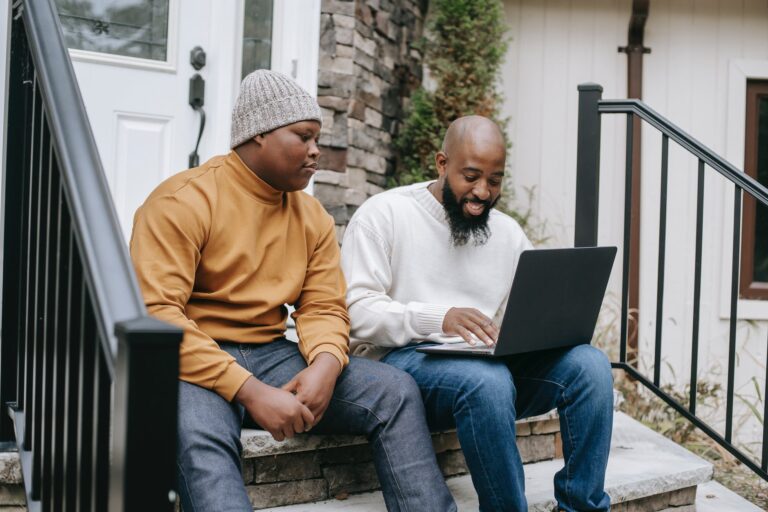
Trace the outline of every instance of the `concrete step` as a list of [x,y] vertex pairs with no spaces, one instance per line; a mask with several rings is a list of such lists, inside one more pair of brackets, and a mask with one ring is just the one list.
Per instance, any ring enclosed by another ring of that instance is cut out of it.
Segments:
[[695,512],[761,512],[763,509],[755,505],[722,485],[714,480],[699,485],[697,489],[695,507]]
[[[621,413],[616,413],[611,450],[606,481],[606,491],[611,495],[613,511],[625,512],[673,510],[677,512],[693,512],[697,486],[710,480],[713,470],[711,464]],[[525,465],[527,495],[530,511],[551,511],[555,504],[553,497],[553,476],[562,466],[563,460],[558,459]],[[351,512],[382,512],[386,511],[380,491],[350,496],[344,500],[328,500],[310,504],[296,505],[265,509],[265,512],[323,512],[328,511]],[[447,479],[460,511],[478,510],[477,498],[468,475]]]

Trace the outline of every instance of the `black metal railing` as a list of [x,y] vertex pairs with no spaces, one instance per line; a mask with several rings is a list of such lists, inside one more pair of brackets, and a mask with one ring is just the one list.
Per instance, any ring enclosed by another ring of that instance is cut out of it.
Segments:
[[[623,370],[662,399],[761,477],[768,480],[768,423],[763,423],[762,456],[759,462],[737,448],[733,442],[734,387],[736,352],[736,334],[740,255],[742,192],[746,192],[761,204],[768,205],[768,189],[746,174],[742,172],[639,100],[601,100],[602,87],[596,84],[581,84],[579,88],[579,103],[575,246],[597,245],[600,138],[601,114],[626,114],[626,147],[622,285],[621,298],[620,350],[619,361],[612,363],[613,367]],[[726,393],[725,431],[723,436],[696,415],[697,385],[701,288],[703,216],[704,208],[704,172],[708,168],[717,172],[734,185],[733,225],[728,366]],[[661,355],[663,342],[662,315],[664,300],[664,276],[666,244],[666,218],[668,175],[668,154],[670,139],[698,159],[698,172],[693,302],[690,388],[687,406],[681,403],[660,388]],[[627,358],[627,339],[630,254],[630,220],[633,197],[631,176],[632,172],[633,132],[636,117],[659,130],[662,138],[660,208],[657,289],[653,379],[646,378]],[[763,418],[768,418],[768,398],[766,398]]]
[[53,3],[49,0],[15,0],[11,6],[11,32],[3,176],[2,319],[0,338],[0,441],[15,442],[20,453],[28,510],[82,511],[125,510],[172,510],[175,492],[176,425],[178,354],[181,331],[147,316],[122,236]]

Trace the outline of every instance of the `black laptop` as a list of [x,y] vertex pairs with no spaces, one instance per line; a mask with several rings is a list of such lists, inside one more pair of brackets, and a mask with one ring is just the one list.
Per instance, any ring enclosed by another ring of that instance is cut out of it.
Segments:
[[517,267],[497,342],[493,348],[478,340],[474,346],[465,342],[427,345],[416,349],[424,353],[496,357],[590,343],[592,338],[597,320],[617,250],[616,247],[581,247],[575,248],[526,250],[522,253]]

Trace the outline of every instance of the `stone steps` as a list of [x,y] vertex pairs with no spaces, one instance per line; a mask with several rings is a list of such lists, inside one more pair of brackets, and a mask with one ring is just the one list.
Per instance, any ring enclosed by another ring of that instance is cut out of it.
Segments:
[[[375,471],[370,448],[364,437],[354,436],[300,436],[284,442],[277,442],[266,432],[258,430],[244,430],[242,438],[243,446],[243,475],[247,490],[255,509],[321,501],[329,498],[376,490],[380,487]],[[524,462],[529,463],[553,459],[562,455],[558,418],[554,411],[548,414],[517,422],[518,447]],[[455,432],[434,433],[432,439],[438,461],[445,476],[450,477],[467,474],[467,469]]]
[[[605,489],[612,496],[612,510],[622,512],[657,511],[691,512],[695,510],[697,486],[711,479],[713,468],[709,463],[649,429],[622,413],[615,413],[614,431]],[[562,467],[562,460],[550,460],[526,465],[526,485],[530,511],[550,511],[554,505],[552,480],[554,473]],[[380,491],[350,496],[344,500],[327,500],[316,503],[270,508],[264,512],[322,512],[329,511],[352,512],[385,512]],[[455,497],[460,511],[478,510],[477,498],[468,475],[448,479],[449,486]],[[720,512],[731,508],[719,508]]]

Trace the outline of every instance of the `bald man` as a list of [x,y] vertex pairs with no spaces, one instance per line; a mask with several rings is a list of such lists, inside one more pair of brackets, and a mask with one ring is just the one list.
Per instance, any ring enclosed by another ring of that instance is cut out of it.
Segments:
[[565,466],[553,477],[558,511],[608,511],[611,499],[603,490],[612,426],[612,379],[609,361],[599,350],[587,345],[514,356],[506,360],[426,355],[414,349],[421,344],[463,340],[494,345],[520,253],[533,247],[515,220],[493,208],[500,196],[505,169],[506,145],[498,126],[484,117],[472,116],[457,119],[447,130],[442,149],[434,156],[439,178],[435,181],[396,188],[373,197],[360,207],[347,227],[342,246],[342,266],[348,282],[347,299],[350,317],[353,353],[379,359],[411,374],[420,387],[430,428],[434,431],[456,428],[482,511],[527,511],[522,462],[515,441],[515,420],[559,409]]

